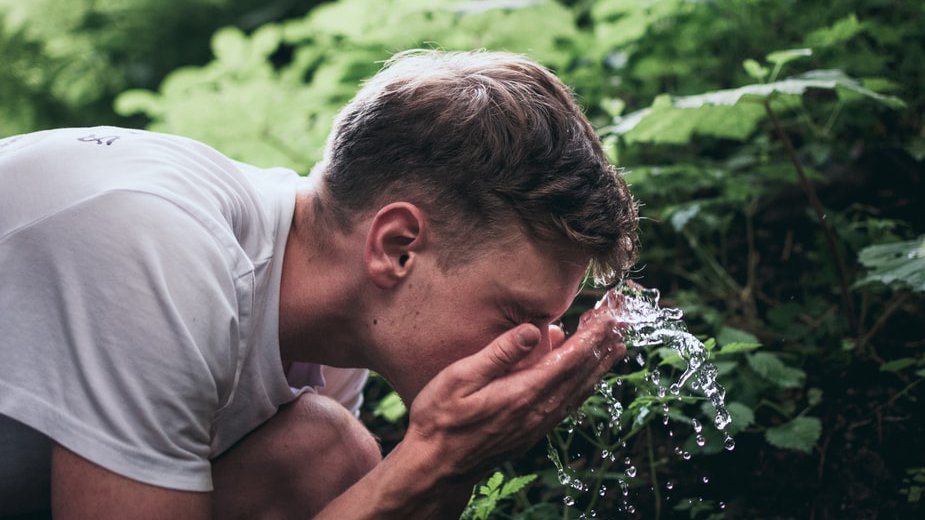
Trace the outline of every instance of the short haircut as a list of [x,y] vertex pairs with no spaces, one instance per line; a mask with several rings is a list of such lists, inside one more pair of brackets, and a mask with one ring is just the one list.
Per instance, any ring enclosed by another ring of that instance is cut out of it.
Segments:
[[638,208],[619,172],[607,161],[596,133],[574,100],[572,93],[551,71],[522,56],[508,53],[413,50],[396,54],[360,91],[337,117],[322,160],[315,171],[324,176],[324,188],[330,198],[321,213],[345,232],[351,230],[356,216],[392,201],[405,200],[422,206],[434,228],[451,243],[441,260],[445,267],[462,262],[494,240],[509,237],[518,227],[535,242],[590,256],[589,276],[598,284],[609,284],[625,274],[636,259]]

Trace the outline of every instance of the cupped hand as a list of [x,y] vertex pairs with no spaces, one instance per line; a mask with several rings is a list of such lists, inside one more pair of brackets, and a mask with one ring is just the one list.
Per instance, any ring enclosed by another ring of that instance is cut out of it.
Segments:
[[405,442],[439,453],[448,474],[460,477],[477,476],[507,459],[524,452],[580,405],[615,362],[625,355],[619,327],[612,314],[599,309],[588,311],[582,318],[578,331],[566,341],[560,329],[553,327],[550,331],[551,350],[542,356],[530,355],[541,343],[540,329],[531,324],[523,324],[503,334],[477,353],[449,365],[425,386],[411,405]]

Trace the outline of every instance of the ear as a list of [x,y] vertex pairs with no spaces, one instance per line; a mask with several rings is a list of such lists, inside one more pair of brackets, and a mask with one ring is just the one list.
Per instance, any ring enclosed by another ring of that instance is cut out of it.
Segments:
[[419,254],[426,242],[426,221],[423,211],[415,205],[405,202],[395,202],[381,208],[372,220],[367,234],[364,252],[364,261],[367,274],[378,287],[385,289],[396,285],[409,274],[416,264]]

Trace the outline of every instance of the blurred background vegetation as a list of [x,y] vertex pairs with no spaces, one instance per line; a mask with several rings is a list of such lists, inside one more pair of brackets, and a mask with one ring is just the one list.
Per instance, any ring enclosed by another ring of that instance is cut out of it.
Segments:
[[[925,188],[923,184],[925,85],[925,3],[899,0],[429,0],[268,0],[0,0],[0,137],[52,127],[115,124],[176,133],[206,141],[231,156],[263,166],[286,166],[306,174],[318,159],[334,113],[393,52],[412,47],[507,50],[524,53],[552,68],[571,86],[643,205],[643,255],[633,279],[663,291],[664,303],[683,308],[690,329],[706,340],[730,402],[736,448],[726,452],[695,389],[660,397],[656,389],[683,367],[672,353],[653,347],[609,376],[624,409],[619,425],[603,434],[591,424],[565,424],[550,439],[476,489],[468,518],[922,518],[925,502],[925,406],[925,305]],[[403,406],[380,380],[372,379],[363,416],[389,449],[403,433]],[[593,489],[580,493],[561,484],[546,449]],[[591,287],[582,294],[570,319],[602,293]],[[601,399],[590,399],[583,412],[593,419],[605,412]],[[695,420],[705,423],[706,445],[696,442]]]

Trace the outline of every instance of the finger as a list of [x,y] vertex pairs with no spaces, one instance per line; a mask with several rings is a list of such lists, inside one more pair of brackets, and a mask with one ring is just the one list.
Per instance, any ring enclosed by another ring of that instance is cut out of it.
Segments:
[[524,359],[539,345],[541,338],[540,330],[534,325],[530,324],[521,324],[498,337],[486,347],[474,354],[457,362],[452,366],[462,374],[466,374],[466,382],[472,385],[474,389],[480,389],[490,382],[511,371],[518,363]]
[[559,348],[552,351],[544,360],[544,365],[549,371],[548,387],[562,396],[581,391],[586,388],[592,388],[596,381],[608,371],[614,363],[625,355],[625,347],[622,342],[619,324],[607,310],[591,310],[583,316],[583,322],[578,331]]
[[549,333],[550,345],[553,349],[558,348],[564,343],[566,335],[562,327],[554,324],[549,326]]

